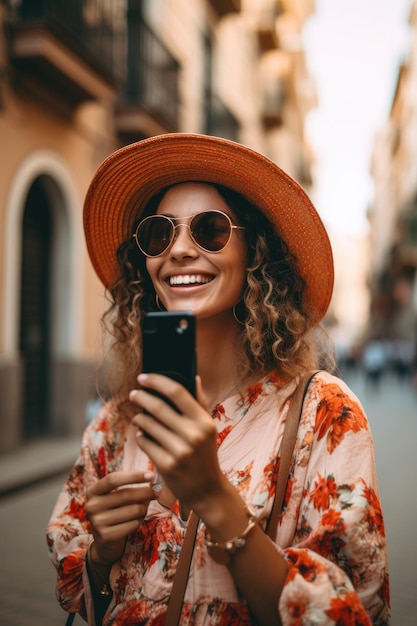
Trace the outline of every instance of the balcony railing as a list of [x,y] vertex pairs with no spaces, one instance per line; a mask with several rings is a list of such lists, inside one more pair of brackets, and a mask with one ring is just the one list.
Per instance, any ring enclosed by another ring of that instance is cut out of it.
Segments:
[[306,155],[304,154],[300,154],[298,160],[295,178],[300,185],[304,187],[310,187],[313,183],[312,173],[311,169],[311,165]]
[[235,117],[221,100],[216,95],[212,94],[207,105],[206,118],[205,133],[209,135],[221,137],[235,141],[239,141],[239,133],[240,127],[239,123]]
[[275,0],[252,0],[252,9],[256,23],[256,28],[260,49],[260,50],[264,52],[278,47],[277,20],[282,11],[280,3]]
[[41,27],[47,32],[55,36],[61,45],[69,49],[101,75],[111,81],[115,79],[114,72],[114,51],[115,27],[121,7],[117,2],[108,2],[104,3],[99,0],[23,0],[16,2],[9,0],[9,11],[12,27],[14,33],[24,30],[28,32],[35,27]]
[[139,17],[128,19],[127,50],[127,63],[121,61],[122,66],[126,67],[126,78],[122,86],[119,100],[118,113],[119,130],[122,126],[124,134],[131,135],[132,139],[138,138],[142,135],[152,134],[153,130],[168,131],[178,129],[179,106],[178,77],[180,68],[179,64],[164,44],[146,23]]
[[241,0],[210,0],[210,3],[221,18],[222,17],[231,13],[236,13],[240,12],[241,8]]
[[414,266],[417,267],[417,206],[415,204],[407,208],[399,218],[400,228],[399,228],[401,235],[400,246],[404,253],[407,252],[408,256],[414,259]]
[[280,126],[283,122],[283,116],[284,108],[287,96],[287,89],[284,80],[275,78],[275,80],[270,80],[264,87],[262,98],[262,120],[266,130],[270,129],[275,126]]

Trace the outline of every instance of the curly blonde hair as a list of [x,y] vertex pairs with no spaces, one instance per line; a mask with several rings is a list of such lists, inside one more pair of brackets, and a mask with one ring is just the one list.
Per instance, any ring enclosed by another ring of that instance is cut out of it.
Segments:
[[[242,381],[257,371],[260,376],[272,371],[289,378],[295,377],[307,370],[322,367],[332,369],[334,362],[330,349],[324,340],[327,336],[322,326],[312,327],[313,315],[304,304],[303,297],[305,283],[296,270],[296,261],[285,243],[276,233],[265,216],[238,193],[228,188],[215,184],[215,188],[235,214],[240,225],[244,226],[247,245],[247,268],[246,285],[242,299],[236,308],[241,322],[238,346]],[[157,310],[156,295],[146,267],[146,259],[137,247],[132,236],[120,246],[117,255],[119,277],[110,290],[110,306],[102,317],[103,326],[112,338],[108,356],[111,363],[108,384],[109,393],[122,415],[129,415],[133,409],[128,401],[129,391],[137,386],[136,378],[142,367],[142,340],[141,325],[147,312]],[[140,218],[154,213],[168,187],[151,199]]]

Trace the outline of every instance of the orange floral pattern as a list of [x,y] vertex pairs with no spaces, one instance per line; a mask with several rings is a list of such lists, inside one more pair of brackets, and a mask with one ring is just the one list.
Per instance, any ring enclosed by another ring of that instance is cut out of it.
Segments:
[[[312,381],[305,400],[294,453],[291,473],[284,500],[284,509],[276,537],[277,548],[287,561],[288,574],[278,608],[283,626],[303,626],[310,624],[349,626],[366,625],[383,626],[389,623],[389,586],[384,523],[375,477],[373,443],[367,420],[358,401],[343,382],[322,371]],[[290,397],[295,382],[284,381],[275,374],[263,379],[249,389],[244,397],[234,396],[218,405],[213,415],[218,431],[218,455],[222,470],[246,502],[255,509],[260,524],[265,527],[272,505],[279,468],[279,452]],[[56,503],[48,528],[48,544],[52,561],[57,570],[57,597],[66,610],[79,612],[94,624],[91,612],[91,592],[85,569],[85,554],[92,537],[85,513],[85,493],[90,484],[106,473],[123,468],[129,437],[128,429],[108,404],[86,429],[80,455]],[[170,510],[153,500],[143,524],[135,534],[127,538],[124,555],[112,568],[110,580],[113,596],[102,626],[163,626],[169,597],[184,536],[176,505]],[[207,553],[204,526],[198,532],[190,576],[181,618],[183,626],[244,626],[254,624],[227,568],[213,562]],[[137,456],[136,465],[144,468],[147,462]]]
[[318,406],[316,425],[314,431],[318,433],[318,440],[326,437],[328,452],[332,453],[341,442],[348,432],[357,432],[362,429],[366,430],[368,426],[366,418],[359,409],[358,403],[352,399],[347,397],[340,389],[337,384],[332,384],[328,386],[326,395],[320,402]]

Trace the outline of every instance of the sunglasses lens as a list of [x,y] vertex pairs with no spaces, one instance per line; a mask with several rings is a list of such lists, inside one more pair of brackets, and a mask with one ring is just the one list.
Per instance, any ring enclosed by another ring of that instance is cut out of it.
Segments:
[[170,244],[173,232],[173,225],[169,219],[161,216],[152,216],[139,224],[136,234],[138,243],[143,252],[147,255],[152,256],[157,256],[163,253]]
[[196,215],[192,220],[190,226],[191,232],[194,239],[199,246],[204,249],[211,252],[216,252],[221,250],[225,247],[229,240],[231,232],[230,222],[224,214],[214,211],[209,211]]

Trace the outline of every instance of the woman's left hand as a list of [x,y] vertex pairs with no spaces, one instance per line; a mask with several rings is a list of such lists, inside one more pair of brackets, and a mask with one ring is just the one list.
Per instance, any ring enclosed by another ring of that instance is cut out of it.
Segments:
[[[180,384],[170,378],[157,374],[141,374],[138,379],[141,388],[130,393],[130,400],[143,410],[135,416],[132,421],[139,428],[138,437],[138,445],[153,461],[169,489],[186,506],[201,514],[210,501],[229,487],[228,483],[219,466],[217,455],[217,431],[212,418],[204,407],[205,401],[200,380],[197,376],[197,400]],[[162,398],[153,395],[146,390],[151,389],[168,398],[178,409],[179,413]]]

